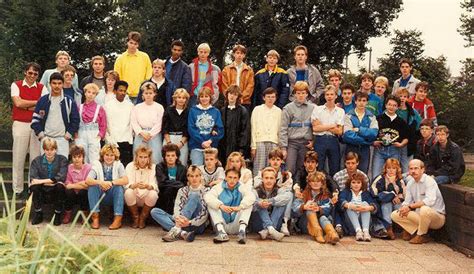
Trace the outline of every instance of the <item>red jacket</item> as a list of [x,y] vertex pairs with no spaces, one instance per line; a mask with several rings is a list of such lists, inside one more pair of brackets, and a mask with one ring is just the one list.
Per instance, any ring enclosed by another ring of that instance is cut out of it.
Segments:
[[415,99],[415,95],[411,96],[408,101],[411,105],[413,109],[417,110],[420,115],[423,119],[431,119],[435,125],[437,125],[437,121],[436,114],[432,101],[427,98],[426,98],[422,101],[416,101]]

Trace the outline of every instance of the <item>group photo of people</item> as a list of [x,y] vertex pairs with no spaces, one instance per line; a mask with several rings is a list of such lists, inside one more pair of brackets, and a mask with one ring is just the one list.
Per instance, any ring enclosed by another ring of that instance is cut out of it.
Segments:
[[[442,229],[446,220],[445,206],[438,184],[458,184],[465,171],[462,148],[451,139],[449,127],[438,123],[436,107],[430,99],[430,83],[418,80],[412,73],[413,62],[405,58],[399,60],[400,77],[394,80],[367,72],[362,74],[357,86],[347,82],[339,70],[331,68],[325,76],[308,59],[309,45],[299,45],[293,48],[294,64],[287,68],[280,67],[280,54],[273,49],[266,52],[264,68],[253,68],[245,62],[249,48],[237,43],[229,53],[232,63],[220,69],[210,58],[212,44],[202,43],[196,48],[196,56],[189,64],[182,59],[184,44],[180,39],[171,42],[169,58],[151,60],[148,54],[140,50],[141,34],[131,30],[126,39],[126,49],[116,59],[112,70],[106,71],[107,61],[102,55],[91,56],[90,75],[80,79],[69,52],[60,51],[55,54],[56,68],[44,69],[32,61],[24,66],[24,78],[11,83],[13,148],[12,185],[17,200],[32,196],[32,225],[44,223],[44,204],[52,204],[54,212],[52,222],[56,226],[71,223],[79,211],[88,217],[90,228],[99,229],[109,217],[101,211],[110,206],[112,217],[108,229],[117,230],[126,224],[138,230],[155,223],[166,232],[156,231],[165,243],[181,240],[191,242],[200,235],[214,233],[213,243],[230,241],[229,235],[235,235],[239,244],[246,244],[248,233],[256,233],[263,240],[283,241],[287,236],[303,234],[320,243],[337,244],[342,237],[355,237],[356,241],[370,242],[372,237],[390,240],[401,238],[413,244],[422,244],[431,241],[428,231]],[[29,155],[29,175],[24,175],[26,156]]]

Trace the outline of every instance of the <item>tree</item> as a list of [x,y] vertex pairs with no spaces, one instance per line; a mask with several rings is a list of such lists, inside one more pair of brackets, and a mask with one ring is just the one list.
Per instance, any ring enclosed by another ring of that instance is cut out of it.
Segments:
[[470,0],[463,0],[465,1],[461,3],[461,7],[466,10],[464,11],[467,13],[463,13],[460,18],[461,23],[461,27],[458,30],[460,34],[464,36],[464,39],[469,43],[464,46],[469,47],[474,46],[474,18],[473,14],[474,6],[474,1]]

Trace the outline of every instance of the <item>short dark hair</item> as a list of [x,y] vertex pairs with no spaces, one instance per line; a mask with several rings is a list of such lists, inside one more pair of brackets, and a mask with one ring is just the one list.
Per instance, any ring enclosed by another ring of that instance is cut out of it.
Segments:
[[61,82],[64,82],[64,79],[61,73],[59,72],[55,72],[51,74],[49,82],[51,83],[54,80],[61,80]]
[[277,158],[279,158],[283,160],[284,159],[283,152],[280,148],[279,149],[278,147],[273,149],[269,152],[268,157],[268,159]]
[[179,160],[180,155],[180,151],[179,147],[175,144],[171,143],[172,144],[167,144],[163,146],[162,151],[162,155],[163,159],[165,159],[166,153],[169,152],[175,152],[178,159],[177,160],[178,163],[180,163]]
[[356,162],[359,162],[359,155],[356,153],[351,151],[347,153],[346,152],[345,161],[350,160],[356,160]]
[[399,62],[399,67],[404,63],[408,64],[411,68],[413,65],[412,61],[410,59],[406,58],[402,58]]
[[434,129],[434,124],[432,119],[430,119],[426,118],[428,119],[423,119],[420,124],[420,128],[424,126],[427,126],[431,128],[432,129]]
[[128,90],[128,82],[121,80],[119,80],[115,82],[114,86],[114,90],[117,90],[119,86],[125,86]]
[[129,31],[127,38],[127,43],[129,40],[133,40],[137,42],[138,43],[142,42],[141,41],[141,35],[140,33],[135,31],[131,31],[130,33]]
[[277,91],[276,89],[272,87],[269,87],[265,89],[262,94],[262,97],[264,97],[269,94],[276,94],[277,96]]
[[357,93],[356,91],[355,98],[356,101],[361,98],[366,98],[368,102],[369,99],[369,95],[366,93],[359,91]]
[[239,179],[241,177],[241,173],[240,170],[234,168],[230,168],[230,169],[225,170],[225,176],[229,175],[228,174],[228,173],[233,172],[238,175]]
[[70,154],[69,152],[71,159],[75,156],[82,155],[84,158],[85,156],[85,151],[83,147],[82,146],[74,145],[70,147]]
[[233,47],[232,52],[234,53],[238,51],[240,51],[245,54],[247,54],[247,50],[246,47],[240,44],[237,44]]
[[178,46],[184,49],[184,43],[180,40],[173,40],[171,44],[171,48],[175,47],[173,46]]
[[361,187],[361,191],[365,191],[367,189],[368,183],[366,177],[361,172],[357,172],[350,177],[349,177],[345,184],[346,188],[346,189],[350,189],[351,183],[353,181],[361,181],[362,185]]
[[373,75],[371,73],[367,72],[366,72],[364,73],[363,73],[361,77],[361,81],[365,79],[368,79],[372,81],[373,83],[374,81],[375,80]]
[[40,71],[41,67],[38,63],[34,62],[30,62],[26,64],[25,67],[24,71],[26,72],[27,71],[31,68],[35,71],[38,72]]
[[346,90],[348,89],[352,91],[353,95],[355,93],[355,89],[353,85],[349,83],[346,83],[344,84],[340,87],[341,91]]
[[304,158],[304,162],[311,161],[316,161],[314,162],[318,163],[318,153],[314,151],[307,151]]
[[387,104],[389,100],[395,101],[399,107],[401,103],[400,98],[394,95],[390,94],[391,95],[388,95],[385,101],[385,105]]
[[415,87],[415,91],[418,91],[418,89],[423,88],[428,91],[429,90],[429,86],[428,82],[424,81],[420,81],[422,82],[417,83]]

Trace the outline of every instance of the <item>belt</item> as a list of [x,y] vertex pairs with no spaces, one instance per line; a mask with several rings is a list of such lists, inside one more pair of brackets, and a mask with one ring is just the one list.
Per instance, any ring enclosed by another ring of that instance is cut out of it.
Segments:
[[300,128],[306,127],[310,127],[312,126],[310,122],[293,122],[295,123],[290,123],[289,122],[288,127],[302,127]]
[[183,132],[179,131],[177,132],[168,132],[169,135],[183,135]]
[[328,134],[324,134],[322,135],[313,135],[316,137],[322,137],[329,138],[329,137],[333,138],[337,138],[339,137],[332,135]]

